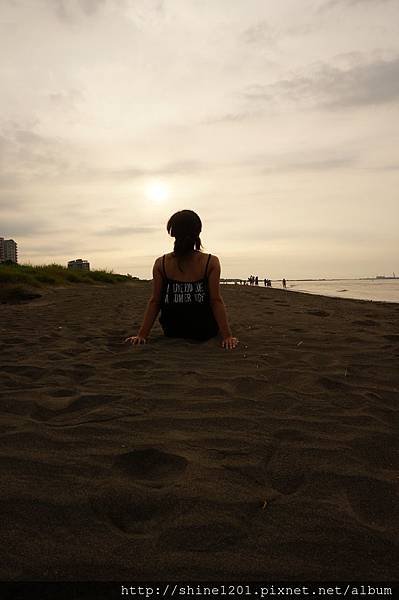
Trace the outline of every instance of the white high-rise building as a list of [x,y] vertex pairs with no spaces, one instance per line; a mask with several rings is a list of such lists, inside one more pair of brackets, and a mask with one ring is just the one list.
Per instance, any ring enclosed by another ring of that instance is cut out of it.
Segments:
[[18,257],[17,244],[14,240],[10,239],[7,240],[0,236],[0,262],[4,262],[8,260],[13,261],[11,262],[18,263]]

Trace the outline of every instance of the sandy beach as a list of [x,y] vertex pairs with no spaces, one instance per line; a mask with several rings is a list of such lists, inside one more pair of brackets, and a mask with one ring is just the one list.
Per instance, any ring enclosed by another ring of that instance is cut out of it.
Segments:
[[224,352],[214,339],[204,344],[164,338],[157,323],[147,346],[133,347],[122,343],[124,338],[137,332],[150,289],[148,282],[113,285],[81,285],[45,289],[41,298],[23,304],[0,305],[1,357],[0,453],[1,467],[1,546],[7,549],[0,566],[1,580],[250,580],[399,580],[398,424],[399,402],[399,305],[313,296],[275,289],[223,286],[223,293],[233,331],[241,341],[237,351]]

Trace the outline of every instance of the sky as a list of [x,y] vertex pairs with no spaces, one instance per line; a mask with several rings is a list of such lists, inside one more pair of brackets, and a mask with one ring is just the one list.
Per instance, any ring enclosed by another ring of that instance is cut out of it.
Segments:
[[156,0],[0,0],[0,236],[17,240],[20,263],[43,264],[81,258],[89,260],[92,268],[104,268],[149,279],[155,258],[174,249],[166,230],[167,219],[177,210],[192,209],[201,216],[203,250],[220,256],[223,277],[246,277],[251,274],[273,278],[362,277],[399,272],[399,0]]

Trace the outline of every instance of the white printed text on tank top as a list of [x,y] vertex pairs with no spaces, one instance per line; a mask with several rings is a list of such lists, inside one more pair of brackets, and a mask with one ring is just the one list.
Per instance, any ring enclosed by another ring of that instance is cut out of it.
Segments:
[[199,281],[197,282],[168,282],[165,293],[165,298],[164,300],[165,304],[176,304],[203,303],[205,296],[204,281]]

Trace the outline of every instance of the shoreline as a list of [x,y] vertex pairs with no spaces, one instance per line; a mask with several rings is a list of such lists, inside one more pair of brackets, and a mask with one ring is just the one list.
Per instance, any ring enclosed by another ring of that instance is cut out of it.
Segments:
[[[353,300],[361,302],[380,303],[385,303],[397,305],[399,304],[399,300],[378,300],[363,298],[358,298],[339,296],[331,294],[302,290],[298,290],[287,287],[287,289],[280,287],[274,287],[268,288],[263,285],[253,286],[245,285],[247,286],[239,286],[237,287],[255,288],[268,290],[272,289],[276,291],[280,291],[286,293],[290,293],[303,294],[320,297],[327,298],[334,298],[340,300]],[[222,285],[222,290],[227,286],[235,287],[233,283],[226,283]]]
[[[296,290],[288,289],[283,291],[291,293],[311,295],[314,296],[320,296],[326,298],[333,298],[339,300],[350,300],[358,302],[367,302],[375,304],[377,303],[397,305],[399,304],[399,299],[398,301],[386,300],[378,300],[357,298],[347,297],[338,296],[313,292],[301,290]],[[274,288],[277,289],[279,288]]]

